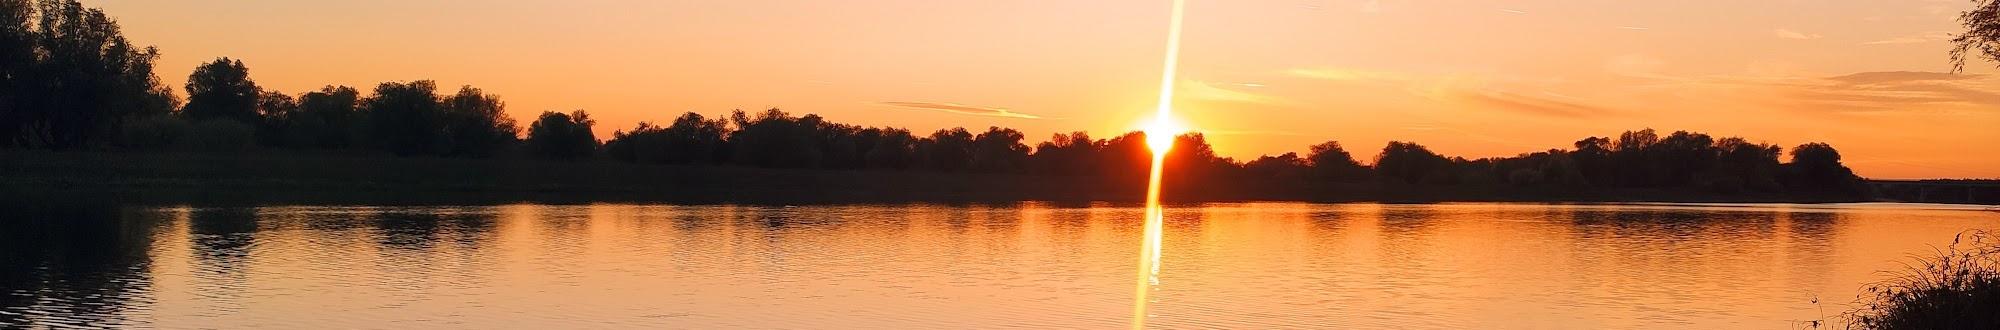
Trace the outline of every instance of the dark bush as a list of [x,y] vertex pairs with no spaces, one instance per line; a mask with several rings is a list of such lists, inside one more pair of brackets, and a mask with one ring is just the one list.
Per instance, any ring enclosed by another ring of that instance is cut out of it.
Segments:
[[2000,238],[1987,231],[1973,231],[1960,234],[1949,248],[1930,258],[1920,259],[1892,279],[1868,286],[1861,300],[1861,308],[1848,313],[1850,328],[1871,329],[2000,329]]

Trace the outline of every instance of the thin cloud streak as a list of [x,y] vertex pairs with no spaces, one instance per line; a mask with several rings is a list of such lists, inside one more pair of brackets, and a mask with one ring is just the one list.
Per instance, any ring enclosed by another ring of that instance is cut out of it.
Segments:
[[1309,135],[1297,132],[1276,130],[1239,130],[1217,129],[1200,129],[1196,131],[1206,134],[1215,135],[1251,135],[1274,136],[1309,136]]
[[1919,34],[1875,41],[1863,42],[1862,45],[1882,45],[1905,44],[1911,44],[1937,42],[1948,40],[1952,38],[1950,32],[1936,31],[1932,31]]
[[1457,95],[1459,99],[1478,106],[1505,110],[1528,114],[1556,117],[1571,118],[1586,118],[1614,112],[1610,109],[1561,100],[1500,91],[1485,90],[1487,91],[1462,91]]
[[1027,119],[1042,119],[1043,117],[1029,114],[1016,112],[1003,108],[973,106],[951,103],[916,102],[896,101],[879,102],[879,104],[905,108],[929,110],[959,114],[985,116]]
[[1823,38],[1823,36],[1819,34],[1810,34],[1792,30],[1780,28],[1775,30],[1773,32],[1776,37],[1784,39],[1803,40],[1810,40]]
[[1182,96],[1197,100],[1227,102],[1261,104],[1284,104],[1288,102],[1271,96],[1229,89],[1208,82],[1188,80],[1182,82]]

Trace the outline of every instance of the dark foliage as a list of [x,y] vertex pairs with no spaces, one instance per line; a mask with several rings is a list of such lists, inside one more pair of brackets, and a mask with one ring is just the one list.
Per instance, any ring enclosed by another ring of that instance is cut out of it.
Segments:
[[73,0],[0,0],[0,145],[33,148],[68,149],[108,145],[124,121],[169,112],[177,101],[153,74],[153,62],[160,54],[155,48],[134,46],[123,36],[118,24],[101,10],[86,7]]
[[1870,329],[2000,329],[2000,301],[2000,243],[1991,232],[1971,231],[1960,235],[1949,248],[1930,258],[1918,259],[1892,279],[1868,286],[1859,309],[1847,313],[1850,328]]
[[[1329,141],[1309,147],[1309,155],[1303,160],[1306,166],[1310,166],[1309,176],[1313,179],[1323,181],[1352,182],[1369,180],[1373,176],[1368,169],[1359,164],[1337,141]],[[1273,161],[1282,161],[1277,158]]]
[[469,86],[462,86],[458,93],[443,99],[443,131],[444,143],[447,147],[443,154],[453,156],[478,157],[489,157],[503,149],[516,143],[519,133],[515,121],[505,113],[505,105],[496,96],[485,94],[482,90]]
[[433,154],[441,150],[444,114],[439,98],[435,93],[436,87],[434,82],[425,80],[406,83],[396,82],[382,83],[375,88],[374,95],[364,102],[368,125],[366,137],[372,147],[402,156]]
[[1414,143],[1395,141],[1390,141],[1376,158],[1375,165],[1376,169],[1381,175],[1408,183],[1430,182],[1435,183],[1447,183],[1450,160],[1429,150],[1422,146]]
[[181,112],[182,116],[193,121],[199,121],[215,119],[228,119],[243,123],[258,123],[262,117],[259,110],[259,105],[263,92],[249,76],[249,70],[242,61],[223,57],[197,67],[189,77],[185,88],[189,95],[188,102]]
[[589,157],[595,153],[599,143],[591,130],[595,122],[582,109],[567,114],[556,112],[545,112],[529,126],[527,144],[533,154],[539,158],[555,160],[575,160]]
[[344,86],[325,86],[321,90],[305,93],[298,98],[298,110],[285,117],[286,124],[285,145],[294,147],[330,149],[345,148],[356,145],[362,120],[361,105],[362,99],[359,92],[355,88]]
[[634,130],[614,132],[613,138],[606,142],[606,152],[614,159],[632,162],[669,164],[708,164],[716,161],[718,152],[723,150],[723,141],[730,132],[728,122],[718,119],[708,119],[698,113],[688,112],[676,119],[670,126],[664,127],[655,126],[647,122],[641,122]]

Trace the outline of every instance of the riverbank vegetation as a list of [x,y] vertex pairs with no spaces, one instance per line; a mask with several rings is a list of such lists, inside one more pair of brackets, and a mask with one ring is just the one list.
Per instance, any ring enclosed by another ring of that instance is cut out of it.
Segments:
[[1875,329],[2000,329],[2000,237],[1986,231],[1971,231],[1959,235],[1949,247],[1930,258],[1918,259],[1891,279],[1868,286],[1864,295],[1860,297],[1862,307],[1848,313],[1850,328]]

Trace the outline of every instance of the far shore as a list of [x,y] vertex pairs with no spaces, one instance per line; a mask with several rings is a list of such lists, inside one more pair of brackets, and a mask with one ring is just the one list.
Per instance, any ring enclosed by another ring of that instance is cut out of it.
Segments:
[[[901,171],[769,169],[726,166],[666,166],[590,160],[572,162],[507,159],[400,158],[382,156],[315,153],[262,153],[248,154],[13,151],[0,153],[0,195],[35,200],[69,200],[156,205],[399,205],[628,202],[635,203],[727,203],[786,204],[1027,201],[1132,203],[1143,198],[1143,182],[1120,178]],[[1718,194],[1686,189],[1608,189],[1490,186],[1428,186],[1379,182],[1357,183],[1260,182],[1244,180],[1169,177],[1166,198],[1169,202],[1279,201],[1424,203],[1429,202],[1688,202],[1711,203],[1820,203],[1877,201],[1869,199],[1748,193]]]

